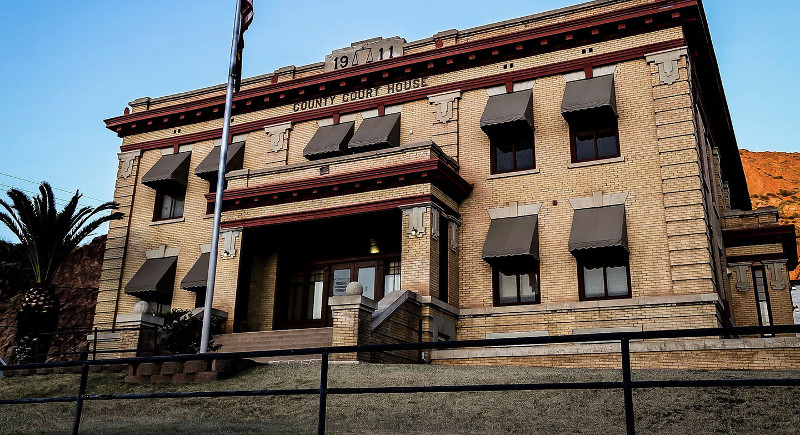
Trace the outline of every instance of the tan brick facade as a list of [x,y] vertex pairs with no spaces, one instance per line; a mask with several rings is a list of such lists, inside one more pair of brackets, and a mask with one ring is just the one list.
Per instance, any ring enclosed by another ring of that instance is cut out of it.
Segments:
[[[245,82],[248,99],[239,101],[231,127],[236,134],[247,133],[243,169],[230,172],[223,202],[222,229],[239,231],[234,254],[219,258],[214,306],[229,313],[226,331],[263,331],[285,327],[289,270],[295,271],[298,252],[311,258],[317,248],[276,245],[267,231],[302,222],[317,222],[329,232],[358,232],[360,228],[338,228],[329,218],[400,215],[382,234],[399,243],[400,288],[437,303],[407,303],[376,330],[364,330],[376,308],[337,303],[330,315],[307,320],[333,324],[333,345],[411,341],[434,338],[440,326],[453,324],[455,339],[478,339],[500,333],[574,334],[576,330],[622,328],[646,330],[758,325],[752,277],[739,278],[745,260],[756,265],[769,260],[769,291],[774,324],[792,323],[788,281],[780,287],[787,265],[781,239],[762,243],[732,230],[778,224],[762,216],[732,211],[750,208],[735,142],[726,135],[731,122],[703,110],[725,98],[708,90],[707,66],[690,53],[708,49],[685,33],[679,20],[699,11],[670,0],[608,0],[409,43],[399,61],[426,54],[453,53],[396,70],[345,76],[330,91],[329,76],[319,65],[286,69]],[[111,225],[97,312],[97,324],[112,323],[117,315],[129,313],[137,300],[122,290],[145,261],[145,251],[163,245],[179,249],[171,308],[193,309],[196,295],[180,288],[180,282],[200,255],[200,246],[210,242],[209,185],[193,171],[213,148],[212,134],[222,126],[219,118],[179,122],[180,128],[139,128],[121,118],[117,121],[124,151],[115,196],[127,217]],[[628,299],[585,300],[580,293],[579,265],[569,247],[575,202],[623,197],[630,281]],[[534,305],[497,306],[491,268],[481,253],[492,221],[488,211],[512,206],[537,206],[540,300]],[[573,163],[570,127],[560,107],[570,80],[589,78],[612,74],[620,156]],[[532,92],[535,169],[493,174],[492,145],[480,122],[491,96],[520,89]],[[323,125],[354,120],[356,132],[366,119],[384,112],[400,113],[399,146],[309,161],[302,151]],[[153,222],[156,191],[139,181],[163,154],[192,148],[183,218]],[[180,104],[220,97],[222,89],[218,87],[133,103],[133,117],[178,110]],[[305,304],[330,302],[334,256],[326,248],[323,291],[302,280]],[[568,361],[562,357],[530,356],[522,364],[579,365],[588,357],[615,363],[616,356],[591,356]],[[637,356],[634,364],[667,366],[681,360],[674,351],[669,357]],[[447,363],[507,363],[506,357],[451,360]],[[322,109],[300,110],[300,102],[324,98]],[[615,22],[622,9],[641,18]],[[383,361],[415,360],[421,356],[396,355]],[[365,254],[348,262],[360,264],[369,259]],[[306,91],[324,96],[302,99]],[[395,78],[397,70],[415,75]],[[607,36],[611,25],[619,35]]]

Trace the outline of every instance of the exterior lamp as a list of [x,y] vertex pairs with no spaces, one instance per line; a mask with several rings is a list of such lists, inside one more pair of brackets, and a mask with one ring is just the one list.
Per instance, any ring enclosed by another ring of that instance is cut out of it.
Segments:
[[376,240],[372,237],[369,242],[370,242],[370,246],[369,253],[372,254],[376,254],[380,253],[380,250]]

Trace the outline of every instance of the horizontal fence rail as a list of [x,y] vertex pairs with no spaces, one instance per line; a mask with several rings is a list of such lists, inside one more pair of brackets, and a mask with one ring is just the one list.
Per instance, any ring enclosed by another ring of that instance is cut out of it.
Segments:
[[[683,388],[800,386],[800,378],[718,379],[682,380],[650,380],[636,381],[631,379],[630,341],[674,338],[733,337],[752,335],[766,336],[800,333],[800,324],[761,327],[738,327],[582,334],[572,335],[487,339],[441,342],[425,342],[308,348],[295,349],[141,357],[52,362],[43,364],[14,364],[0,367],[0,371],[34,369],[46,367],[82,367],[77,396],[50,397],[15,399],[0,399],[0,405],[14,405],[44,403],[75,403],[72,434],[78,434],[84,401],[168,399],[308,395],[319,395],[318,434],[325,434],[327,395],[479,392],[604,389],[619,389],[623,391],[626,428],[628,434],[635,434],[635,418],[632,395],[633,389],[658,388]],[[622,377],[621,381],[450,385],[328,388],[329,355],[333,354],[466,348],[568,343],[605,342],[618,341],[620,346]],[[86,394],[89,367],[93,365],[156,363],[172,361],[241,359],[301,355],[321,355],[319,388],[242,390],[149,393]]]

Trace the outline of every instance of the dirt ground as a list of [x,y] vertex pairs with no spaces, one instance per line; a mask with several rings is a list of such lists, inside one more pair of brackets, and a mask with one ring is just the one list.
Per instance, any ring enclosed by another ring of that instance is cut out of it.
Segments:
[[[327,434],[452,434],[525,433],[616,434],[625,432],[622,392],[617,390],[467,393],[370,394],[328,397]],[[286,397],[261,397],[170,399],[86,402],[80,433],[93,434],[163,433],[178,434],[316,433],[318,396],[290,396]],[[778,387],[703,388],[679,388],[638,390],[634,392],[637,432],[641,434],[762,434],[800,433],[800,418],[795,411],[800,403],[800,388]],[[330,387],[489,383],[564,382],[620,380],[620,372],[612,370],[549,369],[506,367],[455,367],[420,365],[362,365],[333,365],[329,373]],[[288,388],[318,388],[320,365],[271,365],[255,367],[233,378],[212,383],[179,386],[124,384],[122,374],[91,374],[87,393],[186,391]],[[68,433],[71,424],[73,404],[0,405],[0,434],[43,434]],[[77,375],[51,375],[0,379],[0,397],[7,398],[75,395],[77,388]],[[633,379],[679,379],[800,377],[800,372],[766,372],[636,371]]]

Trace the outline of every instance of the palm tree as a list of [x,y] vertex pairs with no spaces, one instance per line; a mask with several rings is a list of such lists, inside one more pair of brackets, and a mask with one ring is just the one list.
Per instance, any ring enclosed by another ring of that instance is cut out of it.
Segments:
[[51,339],[50,335],[39,337],[40,332],[53,332],[58,324],[59,307],[52,284],[52,280],[63,261],[81,241],[106,222],[122,218],[124,214],[117,212],[98,217],[102,213],[116,209],[118,205],[113,202],[107,202],[95,207],[77,207],[82,194],[77,191],[61,211],[57,210],[51,186],[43,181],[39,187],[40,194],[31,198],[18,189],[10,189],[7,194],[11,200],[10,204],[0,199],[0,217],[0,221],[16,235],[24,249],[32,269],[34,280],[33,286],[25,292],[17,316],[17,336],[16,359],[19,363],[34,361],[37,353],[47,353]]

